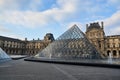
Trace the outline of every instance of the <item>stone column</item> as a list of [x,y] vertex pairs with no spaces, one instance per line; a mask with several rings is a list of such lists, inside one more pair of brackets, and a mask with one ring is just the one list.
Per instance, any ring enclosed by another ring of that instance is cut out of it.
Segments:
[[119,52],[119,50],[117,50],[117,58],[119,58],[120,57]]

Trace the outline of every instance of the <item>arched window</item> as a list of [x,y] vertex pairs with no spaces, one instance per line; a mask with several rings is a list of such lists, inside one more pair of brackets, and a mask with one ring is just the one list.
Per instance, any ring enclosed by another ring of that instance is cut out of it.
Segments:
[[117,51],[115,50],[113,50],[113,56],[116,56],[117,55]]
[[120,55],[120,49],[119,51],[119,57]]
[[107,53],[108,57],[110,55],[108,54],[112,51],[108,50]]

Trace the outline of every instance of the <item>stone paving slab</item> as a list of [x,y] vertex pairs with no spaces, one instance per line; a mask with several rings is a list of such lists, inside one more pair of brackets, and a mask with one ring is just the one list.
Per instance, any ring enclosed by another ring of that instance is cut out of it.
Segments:
[[35,62],[31,62],[25,61],[22,59],[18,60],[14,60],[4,63],[0,64],[0,80],[120,80],[120,69],[108,68],[95,67],[87,66],[68,65],[60,64],[43,63],[39,62],[40,63]]

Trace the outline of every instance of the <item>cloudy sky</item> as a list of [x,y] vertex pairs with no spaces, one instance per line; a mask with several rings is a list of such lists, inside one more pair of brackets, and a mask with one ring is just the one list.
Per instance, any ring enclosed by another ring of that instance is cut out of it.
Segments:
[[37,38],[43,39],[43,36],[47,33],[53,33],[55,38],[56,38],[69,28],[71,26],[74,24],[77,24],[82,31],[85,32],[86,28],[86,24],[88,24],[92,22],[96,22],[99,21],[99,22],[103,21],[104,23],[106,35],[120,35],[120,4],[119,6],[120,0],[0,0],[0,35],[2,36],[6,36],[20,39],[24,39],[26,37],[30,40],[34,38],[35,39],[39,39]]

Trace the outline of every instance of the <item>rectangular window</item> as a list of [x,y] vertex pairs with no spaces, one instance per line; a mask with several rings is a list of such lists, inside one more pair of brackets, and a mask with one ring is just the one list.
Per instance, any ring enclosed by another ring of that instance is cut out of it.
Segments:
[[101,44],[99,44],[99,48],[101,48]]
[[115,48],[115,43],[113,43],[113,48]]
[[108,48],[110,48],[109,42],[107,45]]

